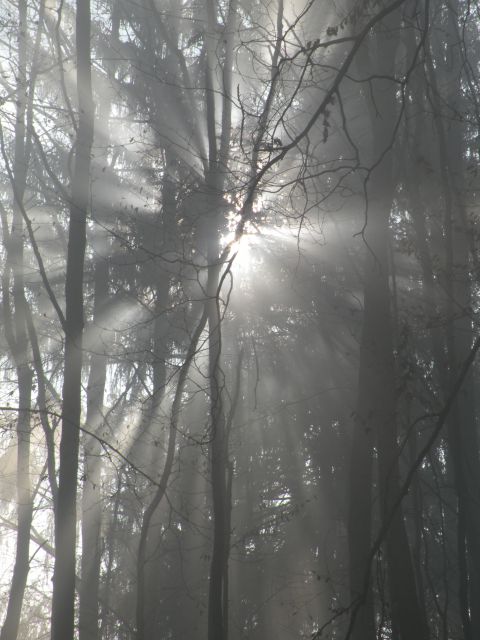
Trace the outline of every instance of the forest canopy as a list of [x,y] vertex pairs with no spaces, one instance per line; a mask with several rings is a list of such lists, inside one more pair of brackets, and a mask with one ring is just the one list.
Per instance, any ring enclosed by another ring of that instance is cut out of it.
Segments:
[[478,640],[480,636],[480,482],[478,389],[480,217],[477,200],[480,129],[480,2],[470,0],[0,0],[0,640],[245,640]]

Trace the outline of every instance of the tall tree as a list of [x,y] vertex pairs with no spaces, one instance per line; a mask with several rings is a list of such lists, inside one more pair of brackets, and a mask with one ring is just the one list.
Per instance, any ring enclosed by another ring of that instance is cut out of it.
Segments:
[[[6,241],[7,259],[2,283],[4,328],[8,345],[14,361],[18,378],[18,399],[19,411],[16,428],[17,436],[17,499],[18,529],[15,560],[6,616],[0,635],[1,640],[15,639],[18,635],[21,611],[29,569],[29,553],[33,505],[30,450],[31,434],[32,371],[29,361],[30,357],[27,327],[27,303],[25,288],[24,229],[23,217],[28,161],[26,120],[28,92],[27,71],[27,2],[22,0],[18,7],[18,25],[17,38],[18,48],[17,93],[15,120],[14,164],[11,174],[13,197],[13,215],[12,228],[9,232],[6,220],[2,219],[4,237]],[[13,274],[13,313],[10,298],[10,270]]]
[[[392,631],[404,640],[415,638],[422,640],[428,638],[427,620],[418,595],[408,537],[402,509],[394,505],[400,490],[400,470],[397,437],[397,397],[390,287],[389,222],[396,187],[392,148],[395,144],[395,135],[401,112],[396,99],[396,51],[399,39],[390,36],[388,43],[378,30],[365,47],[360,65],[362,69],[378,64],[380,77],[367,100],[372,145],[368,177],[365,183],[365,221],[362,233],[367,253],[364,275],[364,311],[359,374],[359,397],[356,415],[350,484],[349,542],[350,556],[350,581],[354,605],[353,638],[374,638],[376,634],[371,588],[371,524],[364,520],[371,517],[373,453],[374,444],[378,451],[378,479],[381,519],[389,524],[385,542]],[[398,31],[402,14],[398,9],[384,21],[383,25],[390,34]]]
[[84,297],[83,292],[87,213],[89,207],[91,151],[94,129],[94,107],[92,93],[90,40],[91,27],[90,0],[77,0],[75,21],[78,113],[78,124],[75,145],[75,155],[71,189],[71,199],[67,254],[65,293],[65,346],[62,401],[62,431],[60,447],[58,495],[55,512],[55,560],[53,582],[52,617],[51,640],[68,640],[74,638],[74,610],[75,588],[77,479],[78,472],[81,413],[81,382],[83,358],[82,346],[84,323]]

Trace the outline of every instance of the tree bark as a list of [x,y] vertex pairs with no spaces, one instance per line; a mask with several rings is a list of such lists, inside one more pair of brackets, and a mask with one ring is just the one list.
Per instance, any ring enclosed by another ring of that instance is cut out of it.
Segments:
[[55,562],[54,566],[51,640],[74,640],[74,617],[77,481],[79,450],[79,430],[81,418],[81,399],[82,345],[84,321],[83,280],[86,239],[86,224],[89,202],[91,149],[93,140],[94,120],[94,108],[92,94],[90,44],[90,0],[77,0],[76,11],[76,55],[77,69],[78,121],[72,191],[67,256],[65,295],[65,341],[64,374],[62,397],[62,430],[60,448],[59,477],[57,507],[55,513]]

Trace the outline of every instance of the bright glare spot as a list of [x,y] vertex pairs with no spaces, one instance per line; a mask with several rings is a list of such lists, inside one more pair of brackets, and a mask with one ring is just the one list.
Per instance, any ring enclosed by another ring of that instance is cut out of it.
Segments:
[[229,258],[235,256],[234,261],[234,270],[244,272],[251,269],[257,261],[256,254],[261,241],[261,233],[257,226],[251,222],[247,222],[240,239],[235,240],[236,230],[239,220],[239,216],[232,213],[228,221],[228,232],[221,237],[221,248],[229,247]]

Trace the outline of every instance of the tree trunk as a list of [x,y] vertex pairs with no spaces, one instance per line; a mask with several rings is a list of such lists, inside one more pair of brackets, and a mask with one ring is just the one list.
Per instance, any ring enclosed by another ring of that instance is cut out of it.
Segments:
[[[347,522],[348,532],[350,595],[353,603],[359,603],[351,636],[352,640],[374,640],[376,636],[372,591],[370,581],[366,584],[365,576],[369,570],[368,562],[372,536],[373,431],[369,421],[369,410],[367,400],[371,395],[367,390],[371,380],[367,360],[368,350],[362,358],[363,346],[367,341],[366,336],[361,343],[358,401],[354,424],[354,430],[349,475],[348,516]],[[366,317],[363,321],[367,327]]]
[[14,640],[18,635],[22,605],[29,571],[29,551],[33,504],[30,475],[30,455],[32,372],[28,362],[28,337],[26,319],[26,305],[24,277],[23,222],[22,212],[27,170],[25,117],[26,113],[27,93],[26,67],[27,63],[27,1],[21,0],[19,4],[18,48],[19,52],[18,89],[15,128],[15,150],[12,187],[14,191],[12,229],[7,247],[8,257],[5,269],[13,268],[13,297],[14,307],[13,315],[10,308],[9,277],[6,273],[3,295],[3,309],[5,333],[15,364],[18,378],[19,410],[16,427],[17,439],[17,470],[16,474],[17,492],[17,536],[14,566],[6,615],[0,636],[0,640]]
[[[155,282],[155,316],[153,324],[153,389],[146,430],[150,440],[162,437],[161,405],[164,399],[167,380],[167,363],[169,350],[167,314],[171,276],[163,264],[155,265],[153,275]],[[156,229],[152,236],[152,250],[161,255],[168,251],[174,240],[173,231],[176,212],[176,185],[174,180],[175,166],[174,156],[170,149],[165,149],[165,169],[162,185],[162,218],[158,220]],[[146,548],[146,554],[149,559],[144,568],[144,585],[140,585],[140,592],[144,592],[144,602],[143,613],[145,638],[155,638],[158,615],[157,586],[162,577],[159,567],[158,539],[151,535]],[[160,463],[159,450],[155,447],[150,447],[148,465],[149,472],[155,473]],[[148,528],[160,531],[160,527],[155,529],[155,525],[164,515],[158,509]]]
[[[369,220],[366,239],[370,249],[366,267],[364,309],[364,327],[361,346],[361,369],[369,380],[360,387],[361,392],[366,392],[360,417],[365,423],[365,428],[371,428],[377,441],[381,516],[384,521],[389,518],[400,487],[399,458],[396,428],[396,399],[388,267],[388,218],[391,205],[392,193],[384,192],[384,185],[388,183],[389,162],[375,181],[369,201]],[[402,640],[425,640],[428,636],[428,629],[424,612],[420,606],[408,538],[401,508],[395,511],[386,538],[386,545],[392,622]]]
[[93,127],[94,109],[92,95],[90,45],[90,0],[77,0],[76,25],[77,88],[79,113],[74,172],[72,180],[72,195],[67,253],[66,282],[64,377],[62,399],[62,430],[60,448],[58,496],[55,518],[55,560],[53,582],[52,621],[51,640],[74,640],[74,615],[77,481],[79,446],[79,430],[81,418],[81,393],[82,347],[84,316],[83,291],[83,276],[86,240],[86,225],[90,180],[90,156],[93,139]]
[[21,612],[29,569],[29,549],[32,517],[33,511],[33,499],[31,490],[30,475],[30,417],[32,378],[32,373],[29,367],[25,365],[18,369],[19,377],[19,415],[17,421],[17,508],[18,518],[16,552],[6,616],[0,636],[0,640],[15,640],[18,635]]
[[227,555],[227,544],[228,533],[227,529],[229,509],[227,505],[228,487],[228,466],[226,442],[226,428],[222,394],[222,383],[220,366],[221,348],[221,321],[217,289],[219,285],[218,270],[213,261],[218,260],[218,251],[213,250],[210,254],[209,282],[207,289],[208,300],[209,348],[210,412],[210,455],[214,526],[212,556],[210,570],[209,601],[209,629],[208,636],[209,640],[226,640],[226,622],[227,604],[224,600],[228,568]]
[[[359,404],[355,422],[354,444],[352,470],[359,478],[359,485],[353,472],[350,478],[349,546],[351,555],[351,591],[354,599],[360,594],[363,604],[358,610],[352,636],[356,640],[367,640],[375,638],[369,592],[370,553],[369,524],[354,521],[371,517],[371,508],[366,507],[370,497],[369,478],[371,461],[367,457],[373,453],[370,437],[374,437],[377,446],[380,513],[382,520],[390,523],[385,540],[392,629],[403,640],[427,640],[428,626],[418,596],[411,554],[402,508],[391,511],[400,489],[399,454],[397,443],[396,408],[396,384],[393,354],[393,337],[390,301],[388,249],[389,245],[389,218],[395,189],[391,152],[387,145],[393,134],[397,115],[396,90],[394,83],[386,79],[395,77],[395,59],[398,42],[397,37],[390,37],[387,42],[379,32],[364,50],[360,59],[367,68],[377,65],[385,80],[372,88],[367,104],[372,140],[371,162],[374,167],[367,184],[367,216],[364,234],[367,255],[364,279],[364,315],[360,354]],[[384,21],[393,34],[397,31],[401,14],[397,12]]]
[[137,640],[142,640],[146,639],[145,598],[145,576],[148,535],[153,515],[165,496],[173,465],[175,454],[178,422],[180,417],[182,399],[190,366],[197,351],[198,342],[206,324],[207,315],[204,311],[192,335],[184,363],[180,370],[179,376],[171,410],[167,449],[163,471],[157,486],[155,495],[143,514],[137,558],[137,587],[136,612]]
[[[428,76],[432,87],[431,101],[434,111],[434,121],[438,138],[440,169],[444,204],[445,254],[445,263],[442,275],[445,289],[444,308],[446,319],[446,339],[448,366],[446,385],[448,391],[454,383],[458,370],[471,348],[473,328],[470,316],[471,300],[471,284],[468,269],[471,258],[469,250],[469,233],[464,205],[464,176],[465,168],[462,126],[456,122],[444,121],[442,111],[443,99],[439,86],[447,87],[446,102],[457,110],[462,108],[461,78],[460,71],[464,62],[455,55],[451,68],[434,67],[431,55],[427,59]],[[478,542],[480,535],[480,519],[477,502],[480,485],[479,456],[479,443],[475,420],[473,375],[470,371],[459,396],[455,401],[448,423],[448,448],[457,497],[457,546],[459,573],[459,599],[464,635],[467,640],[480,636],[480,546]],[[448,8],[447,20],[452,33],[456,33],[454,8]],[[441,44],[437,43],[437,57],[441,59]]]
[[220,145],[217,144],[217,127],[215,109],[215,89],[214,70],[217,44],[216,27],[216,4],[214,0],[206,0],[207,31],[206,36],[206,95],[209,166],[206,178],[206,209],[203,223],[207,264],[207,294],[206,307],[209,333],[208,342],[209,363],[208,370],[210,393],[210,465],[212,488],[213,526],[213,542],[209,584],[208,617],[208,640],[228,640],[228,572],[230,545],[231,502],[233,471],[228,460],[228,429],[223,398],[223,390],[225,382],[221,359],[222,349],[222,319],[220,311],[220,277],[221,271],[219,238],[223,207],[223,194],[230,156],[232,93],[232,71],[235,33],[237,18],[237,0],[230,0],[224,41],[224,56],[220,91],[223,97],[220,138]]
[[[85,444],[84,481],[82,497],[82,537],[81,580],[79,592],[79,640],[98,640],[99,598],[99,582],[100,578],[102,505],[101,484],[101,446],[94,436],[103,423],[103,403],[106,379],[107,360],[105,355],[99,352],[100,341],[96,343],[91,358],[87,392],[87,407],[86,426],[92,435],[87,435]],[[102,239],[94,275],[94,302],[93,325],[99,327],[102,316],[102,308],[105,304],[108,294],[108,266],[103,249],[106,242]]]

